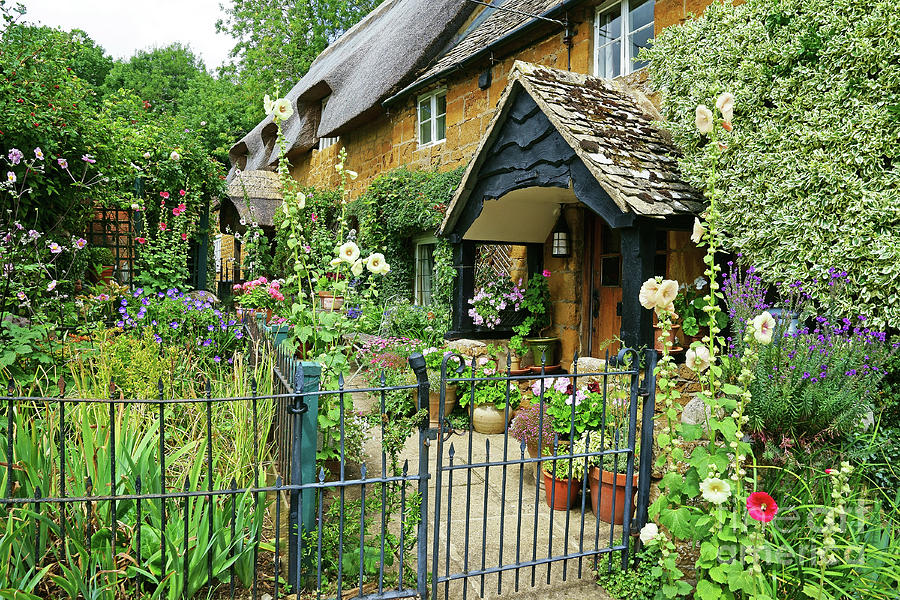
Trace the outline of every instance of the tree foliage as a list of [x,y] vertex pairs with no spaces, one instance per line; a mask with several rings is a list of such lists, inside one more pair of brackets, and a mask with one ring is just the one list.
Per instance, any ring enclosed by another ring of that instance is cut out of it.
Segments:
[[251,88],[258,97],[279,88],[282,94],[292,87],[307,71],[315,58],[344,32],[380,4],[382,0],[312,0],[308,2],[298,2],[291,0],[234,0],[225,10],[227,16],[216,24],[218,31],[227,33],[237,41],[230,55],[236,59],[235,71],[240,80]]
[[749,0],[739,6],[714,2],[702,17],[663,31],[649,51],[651,84],[662,92],[665,123],[684,153],[681,165],[685,177],[698,186],[707,180],[716,152],[694,126],[694,109],[700,103],[711,105],[719,93],[730,90],[736,97],[734,131],[719,163],[717,185],[728,243],[764,274],[770,284],[804,281],[806,290],[821,302],[829,295],[828,268],[849,272],[851,279],[836,304],[842,315],[870,315],[877,326],[900,323],[900,199],[900,14],[893,0]]

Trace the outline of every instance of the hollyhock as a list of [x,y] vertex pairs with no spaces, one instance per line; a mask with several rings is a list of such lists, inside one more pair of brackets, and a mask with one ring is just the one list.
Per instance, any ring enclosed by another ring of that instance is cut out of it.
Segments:
[[713,128],[713,115],[711,110],[703,104],[696,106],[695,124],[698,130],[702,134],[709,134]]
[[146,238],[144,237],[139,237],[135,238],[138,243],[143,245],[144,244],[146,243]]
[[728,483],[721,479],[713,477],[708,477],[699,484],[703,499],[704,499],[714,504],[719,505],[726,501],[730,497],[731,493],[730,487]]
[[291,116],[293,112],[290,102],[285,98],[280,98],[274,102],[272,109],[273,116],[277,117],[281,120],[285,120]]
[[159,228],[161,231],[165,231],[167,230],[167,226],[166,223],[163,222],[159,224]]
[[660,282],[655,278],[650,278],[643,284],[639,292],[639,301],[642,306],[649,310],[655,309],[660,303]]
[[347,242],[340,246],[338,252],[339,256],[345,261],[352,264],[360,257],[360,251],[357,245],[353,242]]
[[698,244],[702,241],[702,237],[706,234],[706,230],[702,223],[699,219],[695,217],[692,234],[690,239],[693,243]]
[[165,191],[163,191],[159,193],[160,197],[164,199],[165,200],[169,199],[170,195],[169,192]]
[[659,532],[658,526],[654,522],[649,522],[643,526],[640,531],[640,539],[643,544],[649,544],[657,539]]
[[678,293],[678,281],[667,279],[661,282],[659,288],[659,302],[658,306],[667,310],[669,310],[669,306],[673,303]]
[[188,237],[187,233],[183,233],[185,232],[181,233],[181,239],[184,241],[186,241]]
[[547,269],[544,269],[542,273],[542,276],[545,277],[550,277],[551,275],[551,271]]
[[274,109],[274,103],[268,94],[265,94],[263,101],[264,107],[264,111],[267,115],[272,113]]
[[699,346],[696,348],[691,348],[686,351],[685,356],[685,365],[690,369],[699,373],[705,371],[710,365],[710,355],[708,347],[704,346]]
[[771,343],[776,323],[774,317],[767,311],[756,316],[752,321],[753,332],[755,338],[760,344],[767,345]]
[[723,93],[717,98],[715,106],[721,113],[725,121],[730,123],[733,119],[733,113],[735,98],[733,94],[728,92]]
[[186,195],[186,191],[184,189],[180,189],[179,191],[179,195],[183,197],[184,196]]
[[750,517],[763,523],[767,523],[773,520],[778,510],[777,504],[771,496],[765,492],[753,492],[747,499],[746,504]]

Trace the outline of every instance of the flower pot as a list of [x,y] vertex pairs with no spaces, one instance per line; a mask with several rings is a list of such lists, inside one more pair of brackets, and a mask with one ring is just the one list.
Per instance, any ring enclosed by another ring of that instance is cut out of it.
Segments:
[[[440,404],[440,390],[429,390],[429,419],[431,424],[434,425],[438,424]],[[454,385],[448,385],[445,389],[445,395],[444,414],[445,418],[452,412],[456,405],[457,401],[457,387]]]
[[486,434],[494,434],[503,433],[506,428],[506,417],[505,410],[497,409],[493,404],[482,404],[474,407],[472,417],[472,422],[474,430],[479,433]]
[[581,489],[581,480],[553,478],[553,474],[544,469],[542,471],[546,500],[547,504],[554,510],[567,510],[576,505]]
[[106,284],[110,283],[112,279],[114,270],[114,266],[103,266],[99,274],[100,280]]
[[[669,338],[673,340],[673,345],[669,352],[676,352],[683,349],[684,338],[680,331],[680,325],[673,324],[669,333]],[[662,334],[662,329],[658,327],[654,327],[654,348],[658,351],[663,352],[663,346],[659,339]]]
[[[536,461],[537,462],[530,463],[527,469],[531,476],[534,480],[536,485],[541,486],[541,479],[538,475],[541,463]],[[533,459],[538,458],[540,454],[537,441],[534,440],[526,443],[526,446],[529,457]]]
[[334,296],[332,292],[320,291],[318,295],[320,302],[320,307],[325,311],[331,312],[340,310],[344,303],[344,296]]
[[544,358],[543,365],[556,365],[556,351],[559,338],[551,337],[546,338],[529,338],[525,340],[532,352],[533,364],[538,367],[542,365],[542,357]]
[[[606,523],[623,524],[625,514],[627,477],[625,473],[613,473],[594,466],[589,471],[590,492],[593,510],[596,516]],[[632,477],[632,484],[631,497],[628,502],[629,510],[633,516],[635,508],[635,497],[637,490],[638,477],[635,473]],[[613,495],[615,489],[615,507],[613,503]]]

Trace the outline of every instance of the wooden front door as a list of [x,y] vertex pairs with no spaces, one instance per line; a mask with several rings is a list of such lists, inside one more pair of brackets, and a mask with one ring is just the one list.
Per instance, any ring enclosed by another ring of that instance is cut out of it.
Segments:
[[585,303],[590,307],[590,355],[601,359],[607,350],[613,356],[620,348],[622,286],[621,288],[622,272],[621,241],[619,232],[608,227],[601,217],[594,217],[591,229],[591,250],[588,256],[588,265],[589,277],[584,278],[588,281],[589,302]]

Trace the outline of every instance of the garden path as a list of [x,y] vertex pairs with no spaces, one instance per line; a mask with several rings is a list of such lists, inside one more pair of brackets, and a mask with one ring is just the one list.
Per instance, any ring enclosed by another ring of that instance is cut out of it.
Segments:
[[[545,500],[543,487],[536,491],[533,470],[527,466],[522,469],[521,504],[519,466],[511,465],[506,468],[505,495],[502,465],[454,471],[452,486],[445,470],[441,486],[439,574],[446,575],[448,547],[450,573],[458,573],[473,570],[515,562],[517,529],[519,534],[521,561],[546,557],[552,540],[553,555],[577,552],[580,544],[586,550],[594,547],[595,539],[601,548],[609,545],[610,526],[598,521],[590,510],[588,496],[583,533],[580,506],[568,512],[550,511]],[[470,578],[467,583],[452,581],[445,592],[445,585],[440,587],[438,599],[516,598],[521,600],[594,598],[604,600],[611,598],[597,586],[593,572],[593,559],[583,559],[579,578],[579,560],[553,563],[548,570],[548,565],[521,569],[516,590],[516,571],[505,571],[499,584],[497,574]],[[472,434],[471,463],[469,463],[469,434],[456,433],[444,445],[443,465],[448,465],[451,441],[455,450],[454,465],[484,463],[489,443],[491,460],[502,458],[503,435]],[[380,431],[373,431],[366,441],[367,468],[380,470]],[[434,517],[436,454],[437,445],[432,443],[430,454],[429,533],[434,536]],[[413,436],[408,440],[400,458],[409,460],[410,471],[416,471],[418,464],[417,438]],[[365,412],[372,410],[372,401],[364,394],[354,394],[355,409]],[[510,437],[507,449],[509,458],[519,458],[520,444]],[[431,537],[429,541],[429,573],[433,558]],[[616,543],[621,542],[621,526],[615,528]],[[466,517],[467,499],[470,509]]]

